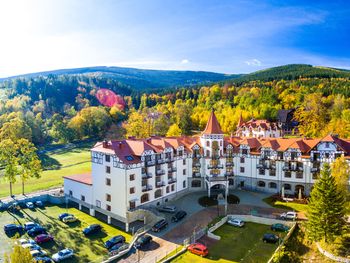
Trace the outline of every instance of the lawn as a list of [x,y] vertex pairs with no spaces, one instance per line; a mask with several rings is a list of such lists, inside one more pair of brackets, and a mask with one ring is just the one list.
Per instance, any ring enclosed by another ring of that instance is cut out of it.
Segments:
[[[22,210],[22,216],[18,215],[14,217],[6,212],[0,213],[0,227],[2,232],[3,225],[10,223],[22,223],[29,221],[34,221],[39,223],[46,227],[49,233],[53,235],[56,241],[41,245],[51,255],[55,253],[59,250],[67,247],[72,248],[75,252],[75,259],[68,262],[101,262],[101,259],[107,255],[107,251],[104,247],[104,242],[113,236],[122,234],[121,235],[125,236],[127,242],[130,242],[132,237],[128,234],[120,230],[102,222],[74,208],[68,208],[68,209],[56,206],[49,206],[45,208],[33,210],[26,209]],[[82,234],[82,229],[89,225],[95,223],[101,224],[103,227],[103,232],[88,238]],[[68,225],[58,220],[57,217],[62,212],[66,212],[74,214],[80,221],[69,225]],[[9,238],[5,235],[1,234],[0,243],[0,259],[4,252],[9,250],[10,246],[15,240]]]
[[[205,258],[187,252],[176,258],[173,262],[211,263],[214,262],[224,263],[233,262],[248,262],[250,263],[267,262],[279,244],[267,244],[262,242],[262,237],[264,233],[271,232],[270,227],[271,226],[247,222],[244,228],[238,228],[225,224],[214,232],[214,234],[221,236],[221,240],[209,246],[209,255]],[[278,233],[282,236],[285,236],[285,233]]]
[[[88,143],[78,146],[80,147],[65,149],[61,149],[44,154],[40,154],[44,170],[41,175],[41,178],[28,180],[25,185],[25,193],[42,190],[46,190],[50,188],[59,187],[63,185],[63,176],[84,173],[91,171],[90,154],[90,149],[93,143]],[[2,197],[9,196],[9,183],[2,178],[0,180],[0,198]],[[13,190],[14,194],[18,194],[22,193],[22,183],[19,181],[13,185]]]
[[292,210],[305,213],[307,211],[307,207],[309,207],[305,204],[301,204],[292,202],[286,202],[275,200],[274,201],[273,197],[270,197],[263,199],[263,201],[271,206],[276,207],[274,208],[279,208],[283,209]]

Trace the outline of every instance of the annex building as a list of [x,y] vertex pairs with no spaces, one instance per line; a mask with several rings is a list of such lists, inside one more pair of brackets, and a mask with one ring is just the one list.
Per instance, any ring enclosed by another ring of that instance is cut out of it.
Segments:
[[64,190],[67,200],[79,204],[79,209],[84,209],[92,215],[98,214],[106,217],[109,223],[115,220],[124,223],[127,231],[130,223],[138,219],[134,212],[145,206],[162,204],[171,199],[193,191],[204,190],[210,195],[213,190],[219,188],[227,193],[230,188],[237,188],[274,193],[279,193],[283,192],[287,195],[308,195],[317,178],[323,163],[330,163],[340,156],[350,157],[350,140],[341,139],[332,134],[320,139],[223,136],[224,135],[213,111],[201,136],[161,137],[156,136],[145,139],[139,139],[131,138],[123,140],[105,141],[97,143],[91,150],[91,161],[92,169],[91,174],[68,176],[64,177]]

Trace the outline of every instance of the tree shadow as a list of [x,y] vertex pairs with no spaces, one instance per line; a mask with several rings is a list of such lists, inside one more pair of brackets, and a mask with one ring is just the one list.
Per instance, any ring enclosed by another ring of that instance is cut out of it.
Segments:
[[59,168],[63,165],[60,162],[46,154],[47,153],[43,153],[39,155],[40,159],[42,164],[43,170],[50,170],[61,169]]

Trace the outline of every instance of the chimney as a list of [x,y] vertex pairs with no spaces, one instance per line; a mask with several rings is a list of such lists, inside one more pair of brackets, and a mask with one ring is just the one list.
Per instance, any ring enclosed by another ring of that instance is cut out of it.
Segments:
[[102,144],[103,148],[108,148],[108,141],[107,140],[103,140]]

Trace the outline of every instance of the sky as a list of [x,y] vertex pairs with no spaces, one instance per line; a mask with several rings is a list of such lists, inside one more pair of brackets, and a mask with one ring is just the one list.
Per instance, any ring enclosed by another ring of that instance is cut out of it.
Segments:
[[299,63],[350,69],[350,1],[327,0],[283,1],[273,0],[267,1],[183,0],[0,0],[0,77],[57,69],[94,66],[117,66],[153,69],[211,71],[225,73],[246,73],[284,64]]

